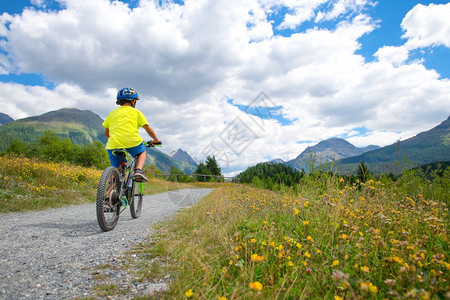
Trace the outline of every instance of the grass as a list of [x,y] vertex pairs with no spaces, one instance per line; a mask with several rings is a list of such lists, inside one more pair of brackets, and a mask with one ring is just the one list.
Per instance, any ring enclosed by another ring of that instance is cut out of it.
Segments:
[[138,280],[149,282],[158,281],[169,273],[173,279],[168,293],[155,295],[154,298],[178,299],[188,298],[211,299],[358,299],[409,298],[429,299],[450,297],[448,290],[450,269],[448,239],[448,227],[449,221],[447,199],[425,198],[424,194],[433,194],[429,189],[431,184],[421,186],[422,193],[416,193],[404,182],[382,184],[372,180],[360,186],[348,186],[338,178],[331,177],[325,180],[319,178],[314,181],[303,182],[301,196],[288,192],[277,193],[241,185],[224,185],[190,209],[182,211],[172,220],[160,226],[158,235],[148,243],[137,246],[133,253],[139,256],[151,255],[152,259],[140,260],[132,267]]

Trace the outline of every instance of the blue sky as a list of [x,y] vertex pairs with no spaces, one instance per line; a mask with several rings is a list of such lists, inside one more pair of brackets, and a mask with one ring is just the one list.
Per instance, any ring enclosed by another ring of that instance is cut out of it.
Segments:
[[[0,0],[0,111],[18,119],[66,107],[92,110],[104,118],[114,106],[114,95],[119,88],[130,85],[139,91],[142,101],[138,106],[147,116],[165,144],[167,153],[181,147],[201,162],[210,153],[223,156],[222,169],[231,174],[268,158],[294,159],[305,148],[328,138],[341,137],[358,146],[376,145],[383,146],[432,128],[447,118],[450,112],[450,23],[448,16],[450,5],[447,1],[381,0],[320,0],[310,1],[248,0],[144,1],[74,0]],[[242,143],[236,145],[236,135],[241,133]],[[234,136],[233,142],[226,140],[226,136]]]

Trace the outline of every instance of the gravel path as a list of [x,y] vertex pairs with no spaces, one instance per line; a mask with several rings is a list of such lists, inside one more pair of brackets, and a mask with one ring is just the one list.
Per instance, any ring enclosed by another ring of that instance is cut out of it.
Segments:
[[[115,230],[104,233],[99,227],[96,219],[95,204],[81,205],[35,212],[15,213],[0,215],[0,299],[71,299],[75,297],[94,296],[91,288],[96,284],[92,278],[92,267],[109,263],[116,262],[125,251],[129,250],[131,245],[141,242],[152,233],[152,225],[172,215],[181,208],[190,206],[203,197],[210,193],[212,189],[183,189],[144,197],[143,210],[141,216],[137,219],[132,219],[128,209],[121,215]],[[147,290],[147,286],[137,286],[132,289],[136,293]],[[117,278],[118,283],[125,284],[121,278]],[[108,274],[112,276],[120,276],[120,274]]]

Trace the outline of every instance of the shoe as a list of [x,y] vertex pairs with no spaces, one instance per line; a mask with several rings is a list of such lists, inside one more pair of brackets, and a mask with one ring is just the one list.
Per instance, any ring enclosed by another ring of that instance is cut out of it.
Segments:
[[148,180],[148,179],[145,175],[143,171],[139,169],[137,169],[135,170],[134,179],[135,181],[140,182],[144,181],[147,182]]

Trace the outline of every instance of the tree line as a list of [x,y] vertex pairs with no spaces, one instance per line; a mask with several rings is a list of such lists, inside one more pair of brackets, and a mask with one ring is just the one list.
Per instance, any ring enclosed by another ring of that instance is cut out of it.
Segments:
[[200,175],[222,176],[221,169],[218,164],[214,156],[208,156],[205,162],[199,163],[195,171],[192,176],[185,175],[183,171],[174,166],[171,168],[170,175],[168,178],[169,181],[175,181],[175,174],[177,177],[176,181],[181,182],[194,182],[194,175],[196,181],[205,181],[203,180],[214,182],[214,177],[205,178]]
[[[416,168],[404,171],[403,173],[395,176],[391,173],[387,175],[383,174],[379,175],[374,175],[363,161],[359,163],[354,173],[345,175],[335,173],[331,171],[325,171],[320,169],[307,173],[303,170],[295,170],[289,166],[280,163],[264,162],[248,168],[237,176],[241,182],[253,185],[257,187],[277,191],[281,191],[287,188],[295,192],[302,192],[298,190],[302,184],[307,184],[313,181],[323,183],[322,189],[325,193],[327,188],[326,184],[329,179],[334,178],[343,184],[355,187],[359,189],[366,183],[372,181],[377,181],[383,184],[387,184],[391,182],[414,182],[418,180],[431,183],[444,182],[448,185],[448,175],[450,172],[450,167],[448,162],[429,164]],[[405,186],[410,186],[410,184],[405,184]],[[442,187],[442,184],[437,185]]]
[[85,145],[76,145],[68,138],[63,138],[51,131],[46,131],[39,139],[37,142],[32,142],[28,143],[17,139],[14,139],[6,151],[6,153],[19,155],[23,155],[27,157],[36,157],[44,161],[59,162],[66,162],[86,167],[96,167],[100,169],[104,169],[109,165],[109,161],[107,153],[104,148],[104,146],[99,140]]

